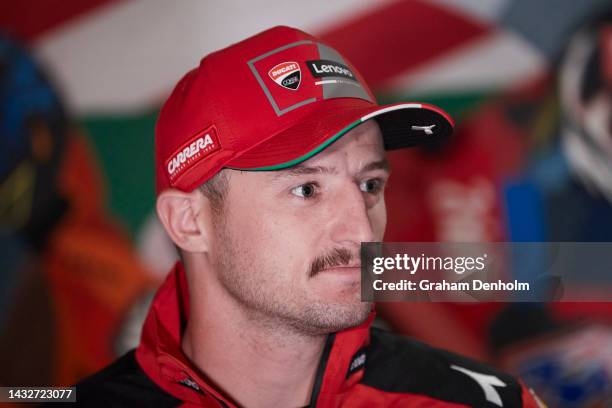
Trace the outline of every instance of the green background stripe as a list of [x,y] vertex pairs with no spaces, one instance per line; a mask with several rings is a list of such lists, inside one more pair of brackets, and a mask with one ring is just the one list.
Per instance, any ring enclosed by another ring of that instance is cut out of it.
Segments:
[[145,114],[130,116],[98,116],[85,118],[82,123],[95,149],[106,180],[107,204],[110,210],[127,228],[132,235],[138,231],[146,217],[154,209],[154,129],[157,112],[150,112]]

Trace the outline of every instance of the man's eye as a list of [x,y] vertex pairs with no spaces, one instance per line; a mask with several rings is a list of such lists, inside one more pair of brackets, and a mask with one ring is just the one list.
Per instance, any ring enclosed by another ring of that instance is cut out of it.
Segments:
[[297,196],[304,198],[313,198],[316,193],[316,185],[312,183],[308,183],[296,187],[291,190],[291,193]]
[[360,190],[366,193],[373,194],[374,194],[380,191],[382,187],[382,181],[378,179],[367,179],[369,180],[362,181],[360,184]]

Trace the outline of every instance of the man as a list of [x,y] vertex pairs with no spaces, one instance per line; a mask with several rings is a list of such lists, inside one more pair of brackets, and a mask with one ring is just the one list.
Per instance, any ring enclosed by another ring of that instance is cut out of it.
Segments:
[[292,407],[381,406],[537,406],[529,393],[516,380],[468,360],[370,327],[374,316],[372,305],[360,301],[360,242],[382,240],[386,222],[384,187],[389,174],[384,150],[444,141],[452,132],[452,121],[439,109],[418,103],[379,107],[358,71],[337,52],[309,35],[289,27],[276,27],[205,57],[199,66],[185,75],[161,110],[156,130],[157,213],[167,233],[179,249],[183,260],[174,267],[152,304],[139,347],[102,372],[77,385],[77,400],[85,405],[116,406]]

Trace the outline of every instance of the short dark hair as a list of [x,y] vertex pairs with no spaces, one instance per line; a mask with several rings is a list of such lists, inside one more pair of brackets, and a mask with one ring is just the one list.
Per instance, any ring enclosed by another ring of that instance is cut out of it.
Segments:
[[229,180],[228,173],[224,170],[222,170],[198,188],[206,198],[210,201],[213,211],[217,214],[221,213],[226,195],[228,190]]

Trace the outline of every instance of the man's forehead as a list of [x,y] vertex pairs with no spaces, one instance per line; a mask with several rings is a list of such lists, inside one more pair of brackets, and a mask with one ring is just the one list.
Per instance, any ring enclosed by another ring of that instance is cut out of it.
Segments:
[[363,144],[371,144],[376,147],[380,147],[380,149],[384,150],[382,132],[376,120],[369,120],[352,129],[346,134],[324,151],[330,152],[342,148],[344,145],[356,142]]

